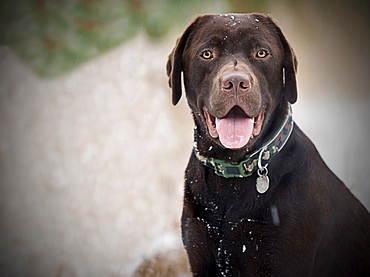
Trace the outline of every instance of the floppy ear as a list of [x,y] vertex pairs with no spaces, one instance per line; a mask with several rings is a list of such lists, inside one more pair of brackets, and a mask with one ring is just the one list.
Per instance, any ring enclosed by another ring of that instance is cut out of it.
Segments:
[[182,61],[182,54],[184,46],[180,46],[181,37],[177,39],[176,44],[174,48],[170,54],[168,58],[166,69],[169,80],[168,80],[170,88],[172,88],[172,104],[175,105],[178,103],[181,97],[182,93],[181,83]]
[[297,59],[295,54],[292,48],[286,39],[278,25],[271,19],[275,26],[284,50],[283,70],[283,81],[284,79],[283,91],[285,98],[293,105],[297,100],[297,85],[296,81],[297,63]]
[[181,80],[181,74],[183,70],[182,65],[182,57],[185,46],[189,36],[194,27],[195,24],[199,17],[198,17],[189,25],[181,36],[177,39],[176,44],[174,48],[170,54],[168,58],[166,69],[167,69],[167,74],[169,78],[169,85],[172,90],[172,102],[175,106],[179,101],[181,97],[182,93]]
[[291,104],[294,104],[297,100],[297,85],[296,81],[297,65],[297,59],[295,54],[293,50],[284,37],[284,43],[283,41],[285,56],[283,66],[284,70],[284,74],[285,74],[283,91],[286,98]]

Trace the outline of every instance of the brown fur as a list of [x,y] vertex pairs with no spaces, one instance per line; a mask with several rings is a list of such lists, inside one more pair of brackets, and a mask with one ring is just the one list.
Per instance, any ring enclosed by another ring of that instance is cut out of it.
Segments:
[[[194,276],[370,276],[370,217],[367,211],[325,164],[312,143],[296,124],[288,143],[269,165],[270,189],[264,194],[259,194],[255,188],[257,174],[244,178],[227,179],[216,175],[213,170],[201,164],[193,153],[187,166],[182,221],[182,236]],[[232,15],[210,15],[200,16],[186,28],[169,57],[167,68],[174,104],[180,100],[182,94],[181,83],[181,73],[183,73],[187,100],[192,111],[197,129],[196,143],[202,156],[238,162],[249,152],[260,148],[282,124],[289,103],[293,104],[297,98],[296,77],[297,61],[294,53],[278,26],[270,17],[259,14],[236,14]],[[253,117],[266,108],[261,132],[250,140],[245,147],[237,150],[223,147],[218,138],[210,136],[203,111],[204,107],[217,117],[223,117],[236,102],[248,116]],[[247,94],[230,96],[223,92],[220,79],[230,72],[241,72],[249,76],[250,88]],[[271,55],[264,59],[257,59],[255,52],[261,48],[267,48]],[[201,52],[208,49],[216,55],[211,59],[202,59]],[[276,211],[279,217],[278,223],[274,219]]]

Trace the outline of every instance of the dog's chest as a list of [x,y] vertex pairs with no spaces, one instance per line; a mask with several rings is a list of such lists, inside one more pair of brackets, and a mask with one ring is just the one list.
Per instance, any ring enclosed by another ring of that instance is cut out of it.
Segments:
[[255,186],[256,176],[240,179],[228,179],[215,176],[204,167],[194,167],[191,160],[187,169],[186,176],[184,208],[186,212],[183,221],[190,224],[183,224],[183,233],[185,237],[185,243],[188,249],[199,242],[192,239],[198,238],[202,241],[209,241],[210,247],[208,251],[214,253],[218,267],[221,272],[232,272],[232,276],[238,276],[238,273],[231,270],[241,270],[255,272],[264,267],[268,273],[270,270],[271,260],[276,258],[276,250],[275,240],[278,230],[274,224],[271,215],[271,208],[266,204],[267,196],[258,194]]
[[[233,272],[233,270],[251,270],[251,264],[253,268],[253,271],[261,268],[269,264],[274,257],[274,234],[268,221],[263,213],[258,216],[251,216],[244,212],[235,210],[230,207],[229,210],[224,210],[222,204],[216,202],[199,212],[197,219],[202,222],[209,238],[211,246],[215,251],[218,266],[221,272]],[[214,209],[212,211],[211,205]]]

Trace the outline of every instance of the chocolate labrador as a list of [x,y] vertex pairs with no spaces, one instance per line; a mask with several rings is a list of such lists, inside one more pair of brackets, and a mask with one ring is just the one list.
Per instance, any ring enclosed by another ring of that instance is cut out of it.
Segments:
[[296,75],[297,65],[296,56],[280,29],[270,17],[260,14],[200,15],[186,28],[169,57],[167,69],[173,104],[177,104],[182,94],[182,73],[188,102],[195,122],[194,135],[194,148],[187,167],[182,222],[182,237],[189,258],[191,270],[195,276],[370,276],[370,217],[367,211],[325,164],[312,143],[292,120],[291,104],[297,101]]

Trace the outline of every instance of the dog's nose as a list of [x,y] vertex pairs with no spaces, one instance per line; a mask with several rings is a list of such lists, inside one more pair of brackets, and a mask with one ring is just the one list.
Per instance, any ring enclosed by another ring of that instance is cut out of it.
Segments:
[[223,76],[222,81],[222,88],[223,92],[228,93],[235,94],[242,94],[248,92],[250,89],[250,80],[249,76],[245,73],[236,71],[237,72],[231,72]]

